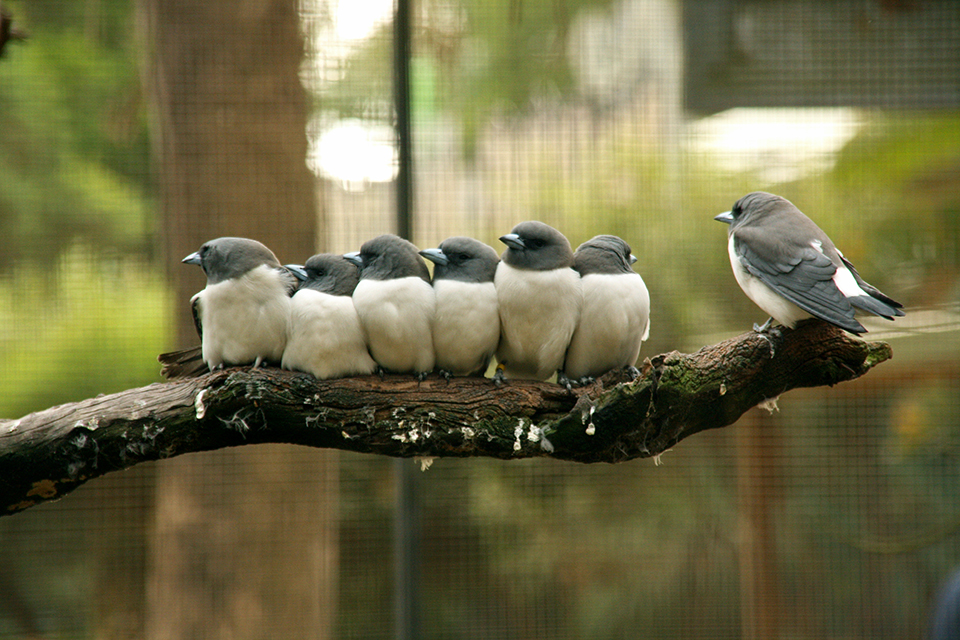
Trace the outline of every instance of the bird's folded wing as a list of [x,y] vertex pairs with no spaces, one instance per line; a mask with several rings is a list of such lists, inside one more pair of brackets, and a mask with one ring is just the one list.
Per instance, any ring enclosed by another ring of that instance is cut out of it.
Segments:
[[863,333],[863,327],[854,317],[854,308],[834,282],[833,277],[838,269],[827,256],[811,247],[786,247],[766,241],[753,233],[745,240],[738,234],[734,245],[738,258],[750,274],[758,278],[777,293],[812,315],[855,333]]

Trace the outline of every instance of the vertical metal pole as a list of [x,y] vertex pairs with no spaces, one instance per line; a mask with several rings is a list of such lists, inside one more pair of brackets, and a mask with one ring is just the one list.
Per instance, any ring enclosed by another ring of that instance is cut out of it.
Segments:
[[[409,459],[396,459],[393,463],[394,478],[397,489],[394,524],[394,577],[395,637],[399,640],[417,640],[420,636],[420,582],[419,567],[421,552],[419,523],[420,515],[417,470]],[[410,115],[410,69],[411,47],[410,0],[395,0],[394,31],[394,97],[399,164],[396,185],[397,234],[412,241],[413,227],[413,162]]]
[[397,230],[398,235],[412,241],[413,175],[412,168],[413,164],[410,113],[410,69],[411,47],[410,0],[395,0],[394,34],[394,96],[399,164],[396,182]]

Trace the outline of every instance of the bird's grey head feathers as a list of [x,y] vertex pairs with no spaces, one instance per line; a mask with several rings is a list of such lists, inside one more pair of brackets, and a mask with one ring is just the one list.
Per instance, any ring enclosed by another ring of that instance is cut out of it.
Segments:
[[566,237],[555,229],[539,221],[526,221],[515,226],[511,233],[500,238],[508,247],[502,255],[502,260],[513,268],[532,270],[552,270],[573,266],[573,252]]
[[221,237],[204,243],[199,250],[183,259],[183,263],[200,265],[207,277],[208,284],[214,284],[241,276],[261,265],[280,269],[281,265],[272,251],[260,242],[251,239],[235,237]]
[[286,266],[302,281],[300,285],[300,289],[310,289],[336,296],[351,296],[359,280],[359,270],[357,266],[342,255],[326,253],[315,255],[308,259],[303,266],[297,269],[295,265]]
[[580,245],[575,252],[574,268],[583,276],[591,274],[617,274],[633,272],[631,265],[637,260],[632,254],[630,246],[621,238],[611,235],[598,235]]
[[743,224],[750,224],[766,217],[798,214],[803,215],[788,199],[772,194],[758,191],[750,193],[742,197],[735,203],[730,211],[719,214],[714,219],[731,225],[731,230]]
[[837,267],[840,263],[840,256],[834,244],[822,229],[786,198],[765,192],[752,192],[739,199],[729,212],[722,213],[713,219],[730,224],[729,234],[736,234],[740,241],[757,242],[762,240],[773,254],[794,251],[794,247],[801,247],[805,250],[815,242],[819,251],[831,259]]
[[435,263],[434,280],[445,279],[476,283],[493,282],[497,266],[500,260],[495,250],[480,241],[468,237],[456,236],[444,240],[437,249],[428,249],[420,252],[421,255]]
[[420,257],[417,247],[408,241],[392,234],[385,234],[364,242],[359,252],[344,255],[345,258],[360,266],[360,279],[385,280],[409,277],[418,277],[430,284],[429,271],[424,260]]

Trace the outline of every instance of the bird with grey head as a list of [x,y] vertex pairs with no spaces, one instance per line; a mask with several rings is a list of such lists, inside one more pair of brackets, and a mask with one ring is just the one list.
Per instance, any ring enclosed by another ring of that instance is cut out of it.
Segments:
[[281,363],[282,368],[309,373],[319,379],[328,379],[369,374],[376,370],[376,363],[369,354],[364,332],[351,297],[359,281],[359,268],[340,254],[315,254],[302,265],[285,265],[302,282],[291,300],[286,347],[283,353]]
[[564,377],[573,383],[585,384],[611,370],[625,367],[633,378],[638,374],[635,366],[642,342],[649,337],[650,296],[642,278],[632,267],[636,260],[629,245],[619,237],[611,235],[598,235],[579,246],[574,255],[574,267],[580,275],[583,300],[580,318],[567,351],[563,371]]
[[814,317],[858,335],[867,331],[855,316],[858,311],[865,311],[890,320],[904,315],[901,305],[864,281],[850,261],[846,259],[826,234],[791,202],[779,196],[763,192],[753,192],[739,199],[731,210],[718,215],[713,219],[730,225],[728,236],[728,253],[736,281],[747,296],[771,317],[763,326],[753,325],[757,332],[765,332],[774,320],[791,329],[802,319]]
[[500,335],[500,323],[494,278],[500,258],[493,248],[473,238],[459,236],[446,239],[438,247],[420,251],[420,255],[434,263],[433,285],[436,298],[436,312],[433,328],[433,336],[437,367],[442,376],[483,376],[498,346]]
[[566,351],[579,320],[582,301],[580,277],[574,267],[574,254],[566,237],[554,228],[539,221],[526,221],[515,226],[511,232],[499,238],[507,247],[502,256],[494,278],[501,324],[501,336],[496,355],[498,363],[495,379],[499,384],[505,378],[546,380],[562,367]]
[[191,305],[196,326],[201,339],[201,359],[211,371],[226,366],[251,364],[258,367],[265,362],[279,364],[286,344],[286,334],[290,305],[290,297],[296,289],[296,278],[281,265],[271,250],[256,240],[234,237],[221,237],[204,243],[199,250],[182,259],[183,263],[201,266],[207,278],[206,287],[191,298]]
[[382,372],[413,373],[421,380],[434,368],[435,360],[432,331],[436,303],[428,269],[414,244],[395,235],[385,234],[364,242],[359,252],[348,253],[343,256],[360,267],[360,280],[352,296],[354,304],[365,332],[370,353]]

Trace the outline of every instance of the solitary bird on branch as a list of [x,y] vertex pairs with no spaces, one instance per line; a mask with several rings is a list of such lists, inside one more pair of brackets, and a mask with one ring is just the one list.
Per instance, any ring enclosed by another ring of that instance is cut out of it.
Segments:
[[867,331],[855,317],[857,311],[866,311],[890,320],[904,315],[901,305],[864,281],[853,266],[819,227],[787,199],[764,192],[753,192],[739,199],[730,211],[719,214],[714,219],[730,225],[728,251],[735,278],[746,295],[771,317],[763,326],[754,328],[759,332],[767,331],[773,319],[792,329],[800,319],[815,317],[858,335]]

